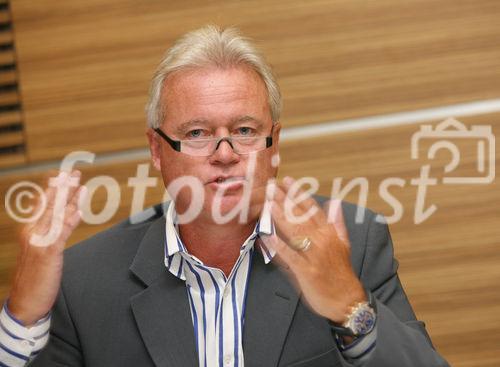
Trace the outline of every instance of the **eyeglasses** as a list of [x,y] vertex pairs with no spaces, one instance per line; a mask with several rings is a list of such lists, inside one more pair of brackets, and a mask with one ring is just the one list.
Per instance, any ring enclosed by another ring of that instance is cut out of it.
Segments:
[[154,131],[161,137],[176,151],[192,156],[198,156],[202,157],[211,156],[219,147],[222,142],[226,141],[231,147],[236,154],[247,154],[260,151],[271,147],[273,142],[272,136],[274,127],[274,124],[269,136],[248,137],[244,136],[237,136],[214,138],[200,138],[188,140],[175,140],[166,135],[160,128],[155,128]]

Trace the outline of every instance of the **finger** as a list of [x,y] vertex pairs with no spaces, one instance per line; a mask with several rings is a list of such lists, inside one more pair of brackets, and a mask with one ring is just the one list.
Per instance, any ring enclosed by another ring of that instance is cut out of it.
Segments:
[[47,179],[45,189],[42,196],[38,197],[36,205],[36,210],[41,210],[46,211],[52,209],[53,199],[57,191],[56,187],[50,184],[54,180],[61,180],[66,173],[59,172],[61,173]]
[[298,272],[299,268],[307,265],[306,259],[302,257],[300,253],[296,251],[289,247],[287,243],[281,239],[278,235],[271,235],[267,236],[262,236],[262,240],[267,247],[273,250],[276,254],[278,261],[286,265],[295,276]]
[[24,233],[27,234],[35,232],[38,233],[44,233],[44,231],[50,223],[52,219],[53,209],[54,202],[56,194],[56,188],[48,186],[43,193],[41,197],[38,198],[35,210],[36,213],[41,213],[40,217],[34,222],[27,225],[23,230]]
[[65,171],[60,178],[52,181],[51,184],[56,190],[56,200],[58,199],[58,195],[62,195],[62,202],[59,203],[55,201],[56,204],[64,205],[64,206],[68,205],[76,193],[80,186],[79,182],[81,177],[81,171],[75,170],[68,174]]
[[77,211],[80,209],[79,204],[80,197],[82,192],[84,191],[84,187],[82,186],[81,185],[77,192],[73,197],[66,207],[64,213],[64,221],[68,217],[72,215]]
[[290,215],[286,215],[281,203],[276,200],[272,202],[271,209],[271,215],[274,221],[276,232],[277,230],[278,235],[288,242],[295,236],[297,235],[297,225],[291,220]]
[[39,219],[34,224],[32,228],[35,233],[42,234],[46,233],[54,219],[54,214],[55,202],[57,198],[57,189],[58,188],[54,187],[47,188],[45,198],[46,198],[45,209]]
[[71,201],[65,206],[63,221],[66,221],[66,219],[74,215],[75,212],[80,211],[80,203],[85,197],[87,193],[87,188],[84,186],[80,186],[77,190],[76,192],[71,199]]
[[[61,223],[64,219],[66,208],[69,205],[77,206],[77,201],[78,197],[75,194],[79,188],[68,187],[78,182],[80,176],[80,172],[75,172],[72,177],[68,176],[65,172],[61,172],[61,174],[54,179],[52,181],[46,191],[46,208],[42,215],[32,228],[33,233],[40,235],[45,235],[51,228],[54,223]],[[66,195],[66,198],[62,197],[58,195]],[[73,184],[69,182],[73,179]]]
[[337,235],[342,242],[346,244],[350,244],[349,239],[348,232],[345,223],[342,207],[342,201],[338,199],[331,199],[325,203],[325,210],[328,214],[328,222],[332,224],[334,227]]
[[74,211],[70,212],[69,211],[67,216],[65,216],[65,220],[62,229],[61,233],[58,239],[58,243],[60,243],[63,248],[68,239],[71,235],[80,222],[82,217],[82,213],[79,209]]
[[299,237],[303,238],[307,237],[315,243],[315,247],[321,247],[318,242],[315,242],[313,238],[315,231],[315,227],[307,227],[294,225],[283,219],[284,215],[276,205],[272,214],[274,220],[276,233],[281,242],[286,245],[289,250],[305,260],[309,261],[313,260],[315,256],[318,256],[315,249],[304,251],[297,249],[293,242],[298,240]]
[[66,207],[70,208],[74,211],[79,210],[81,206],[83,201],[86,199],[88,192],[88,188],[85,186],[79,186],[72,197],[71,198]]
[[[317,229],[319,223],[310,217],[313,215],[309,212],[304,212],[299,208],[287,207],[283,199],[284,193],[280,188],[276,188],[276,198],[272,204],[271,210],[279,235],[289,243],[297,236],[313,236]],[[317,210],[321,210],[319,207]]]
[[273,205],[278,207],[284,214],[284,218],[288,221],[294,224],[299,224],[299,222],[304,222],[297,218],[301,218],[305,212],[294,200],[289,194],[283,186],[282,184],[277,184],[274,191]]
[[301,224],[309,221],[313,223],[320,224],[324,223],[325,221],[321,216],[321,209],[317,204],[315,200],[311,197],[309,193],[300,190],[298,186],[294,184],[290,185],[290,180],[288,184],[282,183],[277,185],[275,199],[283,208],[286,215],[291,217],[292,221],[296,224]]
[[[44,191],[45,197],[45,211],[49,211],[54,209],[55,200],[57,197],[58,190],[60,186],[67,180],[68,176],[67,172],[60,172],[56,177],[50,177],[47,181],[47,186],[45,192]],[[43,198],[39,198],[42,199],[39,204],[43,204]]]
[[294,192],[294,198],[293,198],[302,209],[306,210],[311,207],[317,206],[317,201],[313,198],[311,193],[303,189],[301,184],[289,176],[285,176],[282,181],[282,185],[285,189],[286,192],[293,190]]
[[79,183],[81,178],[81,173],[79,170],[75,170],[69,173],[62,171],[57,177],[49,179],[49,186],[53,187],[57,190],[62,190],[67,194],[65,198],[65,203],[67,203],[75,193],[80,185]]
[[80,186],[81,174],[82,173],[78,170],[74,170],[68,178],[67,182],[69,186],[67,201],[69,203],[73,197],[77,192]]
[[[296,289],[300,289],[299,284],[295,275],[292,271],[290,267],[281,257],[277,252],[272,258],[272,262],[278,266],[287,276],[292,284],[294,285]],[[263,242],[270,240],[265,238],[270,236],[259,236],[256,242],[256,247],[264,248],[263,252],[264,251],[268,253],[273,249],[271,245],[267,245]]]
[[66,207],[64,212],[64,216],[56,219],[62,221],[62,225],[61,232],[57,238],[56,242],[61,244],[64,248],[65,243],[71,234],[79,223],[81,219],[83,214],[79,208],[79,202],[86,193],[87,191],[85,186],[80,186],[70,202]]
[[292,177],[286,176],[283,180],[283,184],[287,192],[292,191],[294,197],[297,203],[304,211],[308,211],[311,208],[315,208],[314,219],[319,219],[325,215],[320,209],[321,209],[317,202],[312,195],[314,194],[318,187],[318,184],[316,180],[311,181],[312,178],[304,178],[304,183],[309,184],[310,188],[309,190],[302,189],[303,185],[301,181],[295,181]]

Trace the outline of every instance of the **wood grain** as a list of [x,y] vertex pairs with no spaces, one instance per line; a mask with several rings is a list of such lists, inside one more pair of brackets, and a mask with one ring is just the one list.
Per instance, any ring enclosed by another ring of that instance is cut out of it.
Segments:
[[9,125],[15,123],[20,123],[22,120],[22,116],[20,111],[16,110],[14,111],[9,111],[1,113],[0,114],[0,126]]
[[11,84],[16,82],[17,80],[17,74],[15,70],[8,70],[0,73],[0,84]]
[[237,26],[256,41],[274,67],[282,87],[285,108],[282,120],[288,126],[396,112],[499,97],[500,83],[500,21],[500,2],[493,0],[415,0],[402,2],[393,0],[376,1],[316,0],[305,2],[296,0],[250,1],[188,1],[180,2],[116,0],[61,1],[51,0],[14,0],[11,4],[16,34],[16,43],[25,112],[29,162],[60,158],[69,151],[83,148],[97,152],[106,152],[142,146],[145,120],[143,111],[150,77],[163,52],[183,33],[208,23]]
[[13,51],[9,50],[9,51],[0,52],[0,65],[9,64],[13,63],[15,60],[15,56]]

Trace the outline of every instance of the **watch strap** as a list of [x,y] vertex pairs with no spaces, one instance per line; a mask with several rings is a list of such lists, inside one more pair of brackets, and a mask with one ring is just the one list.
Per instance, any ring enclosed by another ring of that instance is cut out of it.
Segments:
[[[328,320],[329,324],[331,328],[332,332],[339,336],[345,336],[356,337],[356,334],[349,328],[342,325],[337,324],[330,320]],[[370,291],[365,289],[366,295],[367,293],[368,302],[369,306],[374,310],[376,316],[377,312],[375,299],[373,295]]]

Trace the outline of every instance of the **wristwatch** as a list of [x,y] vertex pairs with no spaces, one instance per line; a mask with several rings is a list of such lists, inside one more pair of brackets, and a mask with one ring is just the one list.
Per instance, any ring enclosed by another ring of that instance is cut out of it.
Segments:
[[375,326],[376,320],[376,307],[372,293],[367,290],[368,298],[368,302],[360,302],[351,307],[351,311],[344,323],[340,325],[330,321],[329,322],[333,332],[334,332],[339,336],[349,336],[358,338],[371,332]]

